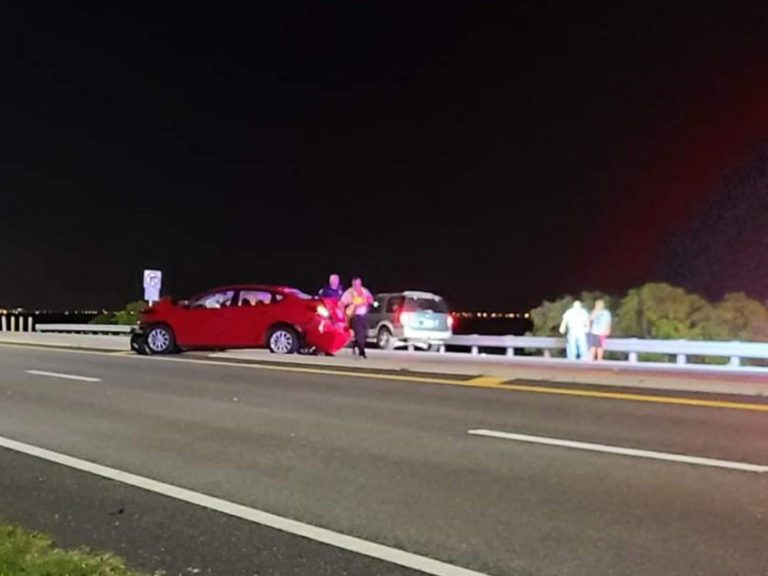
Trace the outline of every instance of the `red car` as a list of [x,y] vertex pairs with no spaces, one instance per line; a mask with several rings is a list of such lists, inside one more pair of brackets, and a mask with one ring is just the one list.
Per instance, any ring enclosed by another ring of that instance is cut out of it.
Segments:
[[131,336],[132,349],[141,354],[166,354],[185,350],[246,348],[267,347],[272,353],[289,354],[304,349],[334,354],[349,342],[349,330],[340,311],[333,301],[325,301],[305,294],[293,288],[261,285],[240,285],[217,288],[187,301],[175,303],[166,298],[144,310],[138,329]]

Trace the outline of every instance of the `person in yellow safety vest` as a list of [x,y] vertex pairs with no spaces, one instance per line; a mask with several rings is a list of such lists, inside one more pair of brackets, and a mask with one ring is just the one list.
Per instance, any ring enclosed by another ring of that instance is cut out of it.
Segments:
[[361,278],[357,277],[352,280],[352,286],[342,295],[341,302],[349,319],[351,327],[354,333],[353,352],[355,349],[361,358],[366,358],[365,348],[367,327],[366,324],[366,316],[370,306],[373,302],[373,295],[363,286]]

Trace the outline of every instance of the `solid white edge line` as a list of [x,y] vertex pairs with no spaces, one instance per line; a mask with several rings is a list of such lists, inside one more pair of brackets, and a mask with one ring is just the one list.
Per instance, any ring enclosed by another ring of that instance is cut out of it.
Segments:
[[485,576],[489,575],[449,564],[436,560],[294,520],[162,482],[70,456],[0,436],[0,447],[48,461],[192,504],[219,512],[270,528],[383,561],[437,576]]
[[101,382],[101,379],[92,377],[81,376],[77,375],[53,372],[34,370],[26,370],[27,374],[43,376],[55,378],[88,382]]
[[760,473],[768,472],[768,466],[755,464],[670,453],[636,449],[607,445],[582,442],[553,438],[503,432],[484,429],[476,429],[467,431],[472,435],[503,439],[545,445],[562,447],[643,458],[684,463],[702,466],[722,468],[747,472]]

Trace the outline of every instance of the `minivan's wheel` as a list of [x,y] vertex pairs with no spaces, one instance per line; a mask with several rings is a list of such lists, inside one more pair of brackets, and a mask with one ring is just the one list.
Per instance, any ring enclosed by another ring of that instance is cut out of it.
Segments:
[[277,354],[291,354],[296,352],[300,345],[298,333],[293,329],[289,327],[279,326],[271,330],[268,340],[268,347],[271,352]]
[[388,327],[382,326],[379,330],[377,334],[377,344],[378,348],[383,349],[390,350],[394,348],[394,341],[392,333]]
[[175,349],[175,339],[172,331],[169,327],[162,325],[150,327],[146,334],[145,340],[148,351],[153,354],[171,354]]

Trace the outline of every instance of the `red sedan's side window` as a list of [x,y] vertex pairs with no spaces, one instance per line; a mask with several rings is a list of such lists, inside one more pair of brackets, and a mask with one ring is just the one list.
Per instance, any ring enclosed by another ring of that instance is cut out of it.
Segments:
[[233,304],[234,290],[227,290],[227,291],[211,293],[205,295],[190,303],[190,308],[198,308],[215,309],[230,306]]
[[258,306],[272,303],[273,299],[273,294],[270,292],[259,290],[244,290],[240,292],[239,299],[239,306]]

